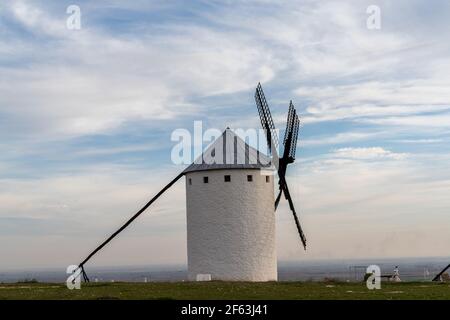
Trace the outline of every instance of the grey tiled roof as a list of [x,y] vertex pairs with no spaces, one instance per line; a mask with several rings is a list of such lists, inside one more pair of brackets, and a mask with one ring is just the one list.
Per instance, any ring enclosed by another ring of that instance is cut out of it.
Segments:
[[270,169],[271,165],[269,157],[250,146],[233,132],[232,130],[227,128],[222,135],[213,142],[194,163],[187,167],[184,171],[184,173],[199,171],[223,169],[261,169],[263,168]]

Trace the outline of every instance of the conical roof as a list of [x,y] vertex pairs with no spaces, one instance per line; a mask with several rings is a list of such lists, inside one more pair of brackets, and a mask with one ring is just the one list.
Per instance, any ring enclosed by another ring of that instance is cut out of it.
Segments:
[[270,169],[271,165],[270,158],[256,149],[250,146],[232,131],[231,129],[227,128],[220,137],[215,140],[192,164],[185,169],[183,173],[187,173],[197,171],[224,169]]

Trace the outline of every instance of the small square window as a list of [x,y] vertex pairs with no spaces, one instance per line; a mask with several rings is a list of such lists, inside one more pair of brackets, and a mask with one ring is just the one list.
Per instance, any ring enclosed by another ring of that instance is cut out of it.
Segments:
[[226,182],[230,182],[231,180],[231,176],[229,175],[225,175],[224,178],[225,183]]
[[266,183],[269,183],[270,181],[270,176],[266,176]]
[[247,181],[252,182],[253,180],[253,176],[251,175],[247,175]]
[[192,185],[192,180],[190,177],[188,180],[189,185]]
[[208,177],[203,177],[203,181],[204,183],[208,183]]

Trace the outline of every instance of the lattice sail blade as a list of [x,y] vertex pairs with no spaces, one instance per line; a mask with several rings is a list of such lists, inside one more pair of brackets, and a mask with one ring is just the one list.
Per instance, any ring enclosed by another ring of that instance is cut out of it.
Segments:
[[289,107],[288,116],[283,144],[284,144],[284,156],[287,161],[289,158],[289,162],[293,162],[295,160],[295,156],[297,144],[298,134],[300,123],[298,115],[291,100]]
[[293,122],[293,121],[295,110],[291,100],[289,107],[287,120],[285,134],[283,142],[284,146],[286,146],[286,144],[288,141],[289,137],[289,133],[292,132]]
[[292,138],[291,146],[290,150],[289,155],[294,161],[295,159],[297,145],[298,133],[300,126],[300,120],[294,108],[293,125],[292,133],[293,131]]
[[261,85],[259,82],[255,92],[255,100],[258,110],[261,122],[262,128],[266,131],[266,135],[269,153],[270,151],[273,155],[277,155],[277,150],[279,145],[278,138],[275,128],[272,116],[267,102]]

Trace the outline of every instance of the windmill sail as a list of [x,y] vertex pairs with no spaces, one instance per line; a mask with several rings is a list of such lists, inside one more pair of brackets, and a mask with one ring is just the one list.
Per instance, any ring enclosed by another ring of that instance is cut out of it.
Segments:
[[[283,157],[280,161],[279,172],[280,181],[279,182],[280,190],[275,203],[275,207],[277,207],[279,203],[281,197],[281,193],[284,193],[285,197],[289,204],[290,209],[293,215],[299,235],[305,250],[306,250],[306,238],[299,221],[298,216],[296,211],[287,185],[285,176],[288,163],[293,163],[295,159],[295,153],[297,141],[297,137],[299,128],[299,120],[295,110],[291,102],[289,109],[291,116],[291,120],[288,116],[288,125],[289,131],[287,131],[285,135],[284,146],[284,152]],[[290,119],[291,121],[289,124]]]
[[283,140],[284,148],[283,155],[279,160],[276,149],[274,150],[273,146],[278,147],[278,142],[274,125],[270,110],[260,83],[258,83],[255,94],[255,99],[261,121],[262,126],[266,133],[268,147],[274,157],[276,157],[279,180],[279,192],[275,201],[275,211],[277,208],[281,198],[281,194],[284,193],[285,197],[289,204],[290,209],[293,215],[301,241],[306,250],[306,238],[299,221],[286,181],[285,174],[286,176],[287,165],[294,162],[295,158],[298,134],[300,123],[298,116],[292,101],[290,102],[285,135]]
[[[284,148],[283,156],[280,160],[279,169],[279,176],[285,176],[288,164],[295,162],[295,157],[297,142],[298,133],[300,122],[296,110],[291,100],[289,107],[288,115],[285,134],[283,142]],[[282,189],[280,184],[278,196],[276,197],[275,206],[277,207],[279,203],[281,197]]]
[[450,264],[448,265],[440,272],[431,280],[434,281],[439,281],[441,277],[447,270],[448,269],[450,268]]
[[272,153],[273,157],[278,158],[277,150],[279,145],[278,139],[274,124],[270,110],[260,83],[258,83],[255,94],[255,99],[259,114],[262,126],[266,133],[267,143],[269,152]]

